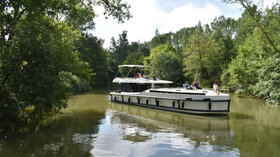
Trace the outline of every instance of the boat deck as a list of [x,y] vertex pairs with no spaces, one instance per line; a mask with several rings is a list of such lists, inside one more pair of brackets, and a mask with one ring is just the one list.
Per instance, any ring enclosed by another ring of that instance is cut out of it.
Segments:
[[219,100],[229,100],[229,94],[223,94],[217,95],[217,93],[213,91],[209,90],[188,90],[181,88],[162,88],[158,89],[151,89],[144,92],[128,92],[114,93],[117,95],[123,95],[141,97],[153,98],[166,99],[170,99],[175,100],[173,99],[180,100],[200,100],[204,99]]

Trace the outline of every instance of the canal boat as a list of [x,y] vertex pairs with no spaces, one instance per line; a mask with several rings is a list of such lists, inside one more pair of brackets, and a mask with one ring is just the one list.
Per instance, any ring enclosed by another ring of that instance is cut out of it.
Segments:
[[120,90],[115,91],[110,93],[110,97],[111,101],[121,103],[163,110],[184,113],[206,115],[227,115],[230,109],[230,98],[229,94],[223,93],[216,93],[215,91],[207,89],[197,89],[193,90],[182,88],[170,88],[165,86],[174,82],[170,81],[157,79],[154,75],[152,79],[147,77],[143,74],[143,69],[149,67],[142,65],[119,65],[119,72],[123,68],[128,68],[127,74],[120,77],[116,77],[113,81],[113,83],[117,83],[121,86]]

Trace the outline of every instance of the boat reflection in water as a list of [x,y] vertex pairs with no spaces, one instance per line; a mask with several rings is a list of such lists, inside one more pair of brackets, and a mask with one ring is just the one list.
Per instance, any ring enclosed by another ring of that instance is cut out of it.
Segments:
[[223,116],[223,117],[219,116],[215,117],[208,116],[208,117],[204,116],[192,115],[187,115],[176,113],[171,113],[166,111],[154,110],[145,108],[115,103],[111,103],[110,108],[127,115],[128,116],[133,116],[139,118],[145,118],[145,123],[148,120],[157,124],[164,123],[164,125],[168,124],[169,125],[175,125],[179,127],[181,127],[193,129],[197,129],[206,131],[215,130],[228,130],[229,128],[228,120],[227,116]]
[[[99,128],[99,132],[96,136],[91,153],[97,156],[109,156],[113,155],[126,156],[137,156],[136,154],[143,156],[184,156],[188,155],[195,156],[223,156],[227,154],[231,156],[239,156],[239,151],[233,147],[234,143],[234,140],[230,130],[228,118],[219,116],[217,117],[201,116],[175,113],[128,105],[111,102],[108,107],[105,118]],[[104,152],[105,147],[110,148],[110,151]],[[228,146],[224,146],[226,142]]]

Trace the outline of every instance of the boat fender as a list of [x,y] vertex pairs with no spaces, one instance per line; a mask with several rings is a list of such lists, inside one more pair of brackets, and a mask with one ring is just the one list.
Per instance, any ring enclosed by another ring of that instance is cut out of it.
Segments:
[[192,98],[186,98],[186,100],[191,101],[192,101]]
[[175,108],[175,101],[172,102],[172,107]]
[[137,99],[138,104],[140,104],[140,98],[138,96]]
[[124,102],[124,99],[122,95],[122,102]]
[[114,100],[115,102],[117,100],[115,95]]
[[159,101],[156,97],[156,106],[159,106]]
[[209,101],[208,106],[209,110],[213,109],[212,108],[212,103],[210,102]]
[[129,96],[128,101],[129,105],[130,103],[131,98]]
[[146,100],[146,105],[150,104],[149,103],[149,100],[147,98]]
[[182,109],[184,109],[184,100],[182,103]]

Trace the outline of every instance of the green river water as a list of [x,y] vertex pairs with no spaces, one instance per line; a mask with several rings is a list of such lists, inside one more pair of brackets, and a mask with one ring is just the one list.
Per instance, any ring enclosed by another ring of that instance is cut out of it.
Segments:
[[43,156],[48,157],[59,156],[72,157],[95,156],[100,157],[111,156],[115,157],[124,156],[149,157],[157,156],[161,157],[190,156],[240,156],[265,157],[280,156],[280,108],[266,105],[264,101],[259,99],[239,98],[235,96],[231,96],[232,101],[229,115],[224,117],[190,115],[163,111],[115,103],[109,101],[109,91],[97,91],[97,92],[81,95],[74,96],[69,99],[69,107],[58,114],[44,121],[44,125],[34,131],[27,131],[19,133],[8,133],[0,132],[0,157],[32,157]]

